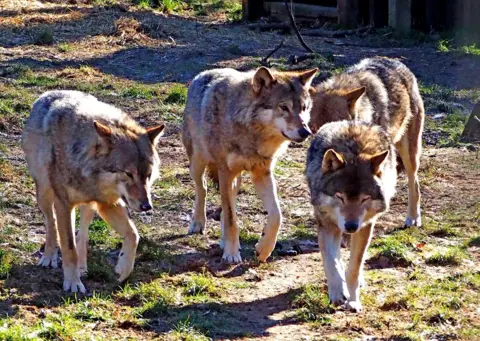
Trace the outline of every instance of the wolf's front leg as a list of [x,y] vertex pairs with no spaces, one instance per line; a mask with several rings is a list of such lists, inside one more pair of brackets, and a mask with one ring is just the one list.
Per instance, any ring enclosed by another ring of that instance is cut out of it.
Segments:
[[119,276],[118,281],[122,282],[130,275],[134,267],[136,252],[139,241],[139,235],[133,221],[130,219],[126,208],[121,206],[111,205],[98,205],[98,211],[101,217],[123,237],[123,241],[115,271]]
[[347,303],[347,308],[353,311],[358,312],[362,310],[362,305],[360,301],[360,293],[361,281],[363,277],[363,265],[366,253],[372,234],[373,228],[373,224],[369,224],[362,228],[357,232],[352,235],[350,259],[346,277],[347,284],[350,295],[350,299]]
[[80,216],[79,229],[78,233],[76,237],[76,241],[78,261],[78,265],[81,276],[82,275],[87,273],[87,259],[88,237],[88,229],[91,221],[92,221],[95,211],[90,205],[83,205],[79,207]]
[[60,240],[60,245],[62,254],[62,258],[64,275],[63,289],[66,291],[85,293],[85,288],[80,279],[80,273],[78,267],[78,261],[74,233],[74,209],[69,203],[57,197],[56,196],[54,205],[58,224],[58,229]]
[[201,234],[205,234],[206,216],[206,210],[205,203],[207,191],[207,188],[205,176],[205,170],[207,163],[198,155],[194,154],[190,161],[190,174],[195,184],[195,199],[194,210],[192,220],[190,224],[189,230],[189,234],[199,233]]
[[327,281],[329,298],[332,304],[337,305],[341,305],[345,303],[349,297],[348,290],[345,281],[344,275],[345,271],[341,259],[341,252],[340,254],[342,231],[336,226],[325,224],[327,226],[320,226],[318,229],[318,240],[324,266]]
[[255,247],[258,259],[263,262],[266,261],[272,252],[275,246],[279,229],[281,225],[282,219],[274,178],[270,170],[260,170],[262,171],[252,172],[252,180],[268,214],[268,219],[267,224],[262,232],[262,236]]
[[235,174],[227,170],[221,170],[219,173],[219,181],[222,206],[222,239],[224,252],[222,259],[228,263],[238,263],[242,262],[240,252],[239,231],[236,220],[235,203],[236,197],[235,199],[234,181],[237,174]]

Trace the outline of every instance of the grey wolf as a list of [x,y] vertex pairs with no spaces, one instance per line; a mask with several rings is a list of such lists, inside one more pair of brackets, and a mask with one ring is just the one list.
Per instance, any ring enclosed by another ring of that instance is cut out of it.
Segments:
[[206,219],[205,206],[206,190],[205,171],[207,167],[218,175],[218,179],[222,204],[222,240],[220,244],[224,251],[223,260],[229,263],[241,263],[239,232],[236,220],[235,203],[240,183],[240,175],[242,171],[248,171],[268,213],[268,222],[256,247],[256,252],[259,260],[265,261],[273,250],[282,218],[279,206],[273,171],[278,156],[285,151],[290,141],[303,142],[311,133],[308,127],[311,105],[309,89],[317,69],[299,72],[281,72],[262,67],[256,70],[248,72],[241,72],[231,69],[216,69],[203,72],[196,76],[189,87],[185,110],[182,137],[190,163],[190,173],[194,181],[196,194],[193,217],[189,229],[189,233],[204,233]]
[[[51,91],[43,94],[34,102],[31,114],[25,126],[22,141],[22,146],[26,156],[28,167],[36,185],[37,202],[45,218],[46,230],[45,251],[38,265],[58,267],[57,244],[57,232],[59,236],[62,255],[64,278],[63,289],[67,291],[85,293],[85,288],[80,279],[81,272],[86,270],[88,227],[96,209],[102,218],[123,237],[123,244],[115,270],[121,282],[127,278],[133,269],[139,237],[136,227],[129,217],[126,206],[135,211],[147,211],[152,209],[150,190],[151,185],[158,176],[159,159],[155,147],[164,129],[163,124],[145,130],[126,114],[111,105],[98,101],[95,97],[76,91]],[[80,230],[75,241],[74,235],[76,206],[80,206]]]
[[420,197],[420,188],[417,174],[419,167],[421,151],[421,142],[424,120],[424,108],[422,99],[420,95],[416,78],[412,72],[400,61],[386,58],[371,58],[363,60],[359,63],[347,69],[345,73],[333,77],[320,84],[316,88],[316,93],[313,97],[314,103],[311,115],[310,127],[314,132],[325,123],[333,121],[348,119],[358,119],[380,125],[383,129],[389,133],[404,166],[408,179],[409,196],[408,203],[408,213],[404,226],[421,226]]
[[[362,308],[360,300],[360,285],[363,281],[363,263],[377,217],[389,209],[389,203],[395,192],[397,172],[396,167],[396,152],[388,133],[379,126],[364,122],[347,120],[329,123],[322,126],[312,141],[307,154],[306,174],[311,196],[311,202],[314,208],[314,215],[318,225],[318,239],[327,279],[329,298],[336,306],[345,303],[348,308],[359,312]],[[340,257],[340,246],[343,233],[351,234],[351,251],[349,265],[346,273]]]

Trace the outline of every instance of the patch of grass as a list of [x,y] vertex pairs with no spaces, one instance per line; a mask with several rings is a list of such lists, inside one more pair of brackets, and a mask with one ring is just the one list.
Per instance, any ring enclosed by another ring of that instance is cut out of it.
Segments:
[[408,296],[399,296],[396,292],[395,294],[388,296],[386,300],[382,306],[380,308],[381,310],[388,311],[408,310],[412,305]]
[[459,50],[464,53],[467,54],[471,55],[480,56],[480,47],[477,47],[477,45],[475,43],[471,45],[465,45],[460,47]]
[[[4,130],[10,133],[17,131],[20,132],[26,120],[30,113],[31,107],[35,99],[34,95],[26,89],[18,87],[7,86],[0,84],[0,130]],[[23,70],[22,72],[18,74],[21,78],[24,76]],[[28,70],[24,71],[28,73]]]
[[440,52],[448,52],[450,51],[452,47],[451,46],[451,41],[446,39],[442,39],[438,41],[437,46],[437,50]]
[[182,84],[175,84],[169,89],[167,97],[165,99],[165,103],[174,104],[185,104],[187,96],[187,93],[188,89]]
[[18,323],[18,320],[16,323],[11,320],[0,320],[0,340],[5,341],[24,341],[39,340],[38,338],[34,338],[29,335],[32,332],[31,329],[24,325]]
[[68,52],[72,50],[73,49],[71,45],[65,42],[63,43],[59,43],[57,47],[60,52]]
[[141,238],[138,248],[138,252],[140,255],[139,260],[144,261],[165,261],[172,262],[173,260],[172,256],[165,247],[165,245],[160,245],[153,241],[145,238]]
[[14,258],[12,253],[8,251],[4,250],[0,250],[0,279],[7,279],[9,276],[13,263]]
[[307,227],[305,225],[301,224],[300,225],[293,227],[290,236],[295,239],[304,240],[316,240],[317,238],[317,234],[315,230]]
[[102,251],[96,250],[90,250],[88,255],[87,262],[88,262],[87,267],[88,267],[87,278],[96,280],[97,281],[109,282],[111,283],[116,281],[116,276],[113,270],[113,267],[110,266],[107,260],[106,256]]
[[331,322],[331,318],[325,315],[335,312],[329,301],[328,294],[322,290],[319,286],[309,284],[301,288],[301,293],[294,298],[293,302],[293,306],[297,308],[297,315],[301,320],[306,321],[318,322],[323,324]]
[[192,325],[188,317],[186,320],[178,322],[173,329],[169,334],[170,338],[169,339],[173,341],[208,341],[212,339],[202,333]]
[[134,85],[132,86],[127,88],[120,91],[120,95],[123,97],[130,98],[143,99],[150,100],[154,98],[155,94],[155,90],[151,88],[144,86],[138,85]]
[[441,225],[434,229],[433,231],[429,233],[431,236],[438,237],[449,237],[458,236],[459,233],[450,225],[446,224],[448,225]]
[[394,265],[399,266],[409,266],[413,264],[413,261],[410,255],[405,243],[394,236],[388,236],[381,238],[377,239],[372,242],[372,248],[376,250],[376,254],[371,258],[376,259],[382,257],[386,258],[390,262]]
[[[92,222],[89,227],[89,244],[92,246],[97,246],[101,245],[106,244],[109,237],[110,232],[110,228],[106,222],[99,218],[95,218]],[[77,217],[76,221],[79,222],[79,217]]]
[[457,248],[449,248],[442,251],[438,251],[434,253],[426,259],[426,263],[430,265],[441,266],[456,266],[461,264],[462,260],[466,258],[465,252]]
[[139,316],[147,317],[151,317],[168,311],[168,308],[176,303],[177,292],[175,288],[172,288],[159,281],[156,281],[148,283],[143,283],[132,289],[124,289],[123,295],[132,298],[139,300],[143,304],[135,310]]
[[240,229],[239,236],[240,242],[243,244],[247,244],[252,245],[256,244],[259,240],[260,237],[259,237],[258,233],[252,232],[245,228],[246,227]]
[[185,289],[183,291],[185,295],[190,296],[214,296],[218,294],[218,290],[215,282],[212,276],[207,275],[204,273],[202,274],[192,274],[187,277],[183,279],[182,285]]

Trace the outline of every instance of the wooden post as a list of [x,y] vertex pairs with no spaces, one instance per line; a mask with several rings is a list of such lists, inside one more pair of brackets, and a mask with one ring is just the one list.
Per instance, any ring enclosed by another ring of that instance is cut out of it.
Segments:
[[266,10],[265,12],[266,7],[265,0],[242,0],[242,7],[243,19],[246,20],[256,20],[260,18],[266,14]]
[[337,0],[338,16],[338,22],[341,26],[348,27],[357,27],[360,22],[360,11],[359,0]]
[[412,25],[412,0],[389,0],[389,26],[393,28],[402,33],[407,33],[411,31]]
[[369,9],[369,24],[377,28],[382,28],[388,26],[388,0],[370,0]]

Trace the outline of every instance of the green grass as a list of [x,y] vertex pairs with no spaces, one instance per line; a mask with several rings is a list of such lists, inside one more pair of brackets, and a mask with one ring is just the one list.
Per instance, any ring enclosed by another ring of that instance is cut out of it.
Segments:
[[480,246],[480,234],[479,236],[475,236],[470,238],[467,243],[467,246],[470,247],[476,246],[476,247]]
[[466,258],[466,253],[458,248],[449,248],[445,250],[439,251],[434,253],[426,259],[426,263],[430,265],[441,266],[456,266],[461,264],[462,260]]
[[8,278],[12,267],[14,258],[12,253],[8,251],[4,250],[0,250],[0,279],[4,279]]
[[309,321],[323,324],[328,322],[332,319],[327,315],[333,313],[334,309],[329,301],[328,294],[321,289],[318,285],[313,285],[309,284],[301,288],[301,292],[294,298],[292,304],[297,310],[296,314],[299,319],[303,321]]
[[218,289],[213,277],[204,273],[202,274],[197,274],[193,273],[183,279],[182,284],[183,288],[183,293],[187,296],[194,296],[198,297],[203,296],[216,296],[218,293]]
[[169,340],[176,341],[208,341],[212,339],[205,335],[200,331],[191,323],[189,318],[185,319],[187,320],[180,321],[175,325],[173,329],[169,334]]
[[87,278],[91,279],[95,279],[97,281],[101,281],[107,283],[114,283],[116,280],[116,276],[114,272],[114,268],[109,264],[105,253],[99,250],[94,249],[89,251],[87,261],[87,267],[88,269],[87,274]]
[[187,96],[187,93],[188,89],[182,84],[176,84],[169,88],[169,90],[167,96],[165,99],[165,103],[170,104],[185,104]]
[[60,52],[68,52],[72,50],[74,48],[71,45],[65,42],[63,43],[59,43],[57,47]]
[[163,313],[167,311],[169,307],[175,305],[177,300],[177,290],[168,285],[167,286],[163,280],[157,280],[147,283],[143,283],[133,286],[127,284],[118,295],[120,298],[132,301],[139,301],[140,305],[135,310],[136,314],[140,316],[147,317]]
[[390,262],[394,265],[399,266],[409,266],[413,264],[413,261],[407,246],[406,239],[408,240],[412,237],[407,234],[405,234],[402,241],[402,234],[400,238],[394,235],[376,239],[373,241],[371,246],[375,253],[372,258],[374,259],[382,257],[386,258]]
[[471,55],[480,56],[480,47],[477,47],[477,45],[475,43],[471,45],[465,45],[460,47],[459,50],[464,53],[467,54]]
[[309,228],[302,224],[297,225],[299,226],[294,226],[290,234],[290,237],[295,239],[302,240],[316,240],[317,238],[317,233],[315,229],[313,228]]
[[122,97],[130,98],[143,99],[150,100],[154,98],[155,94],[155,89],[150,88],[150,87],[139,85],[133,85],[133,86],[123,89],[119,92]]

